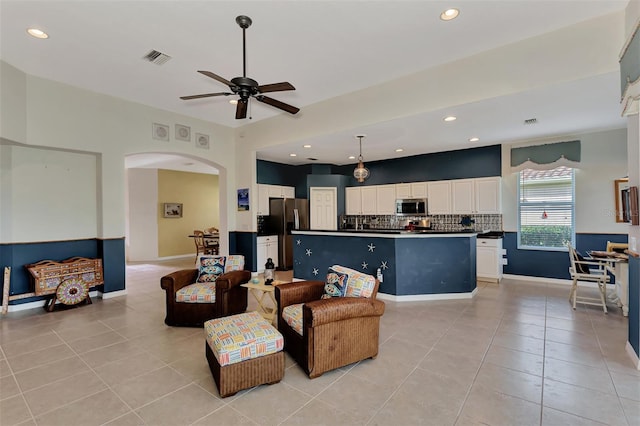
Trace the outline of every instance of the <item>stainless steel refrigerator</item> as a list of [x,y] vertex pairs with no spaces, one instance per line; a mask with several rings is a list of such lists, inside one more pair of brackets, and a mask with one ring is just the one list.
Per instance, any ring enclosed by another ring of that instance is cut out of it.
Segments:
[[270,199],[269,229],[278,236],[278,249],[279,261],[278,269],[283,270],[289,270],[293,268],[293,246],[294,242],[291,230],[305,230],[309,229],[309,222],[308,199],[275,198]]

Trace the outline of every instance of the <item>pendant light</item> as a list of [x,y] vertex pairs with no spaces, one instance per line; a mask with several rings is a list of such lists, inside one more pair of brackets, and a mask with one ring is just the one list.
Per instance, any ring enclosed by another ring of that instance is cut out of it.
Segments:
[[359,151],[360,153],[358,159],[358,164],[353,173],[354,176],[357,180],[360,183],[364,182],[369,176],[370,174],[369,170],[364,166],[362,152],[362,138],[366,137],[366,135],[356,135],[355,137],[359,139],[359,145],[360,149]]

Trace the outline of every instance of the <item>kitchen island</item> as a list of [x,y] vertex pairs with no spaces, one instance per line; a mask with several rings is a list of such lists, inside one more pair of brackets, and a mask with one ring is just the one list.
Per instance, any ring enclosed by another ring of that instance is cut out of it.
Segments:
[[413,232],[394,230],[365,230],[316,231],[293,231],[293,251],[294,277],[306,280],[324,280],[329,266],[339,264],[375,276],[379,267],[384,277],[379,288],[380,298],[399,301],[470,298],[476,293],[476,233],[472,231],[450,232],[423,231]]

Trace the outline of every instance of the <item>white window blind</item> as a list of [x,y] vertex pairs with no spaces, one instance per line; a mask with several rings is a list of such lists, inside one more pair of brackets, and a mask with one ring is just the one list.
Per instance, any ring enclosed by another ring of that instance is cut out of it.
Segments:
[[538,170],[526,169],[519,172],[519,209],[518,246],[525,248],[556,249],[564,249],[567,242],[574,244],[574,172],[572,168],[561,166],[551,170]]

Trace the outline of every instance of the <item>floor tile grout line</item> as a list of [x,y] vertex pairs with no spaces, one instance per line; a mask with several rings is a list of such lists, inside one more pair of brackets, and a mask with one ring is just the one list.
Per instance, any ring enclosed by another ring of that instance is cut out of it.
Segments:
[[[35,417],[26,399],[22,390],[22,387],[16,378],[12,368],[10,364],[6,361],[7,362],[7,366],[11,372],[11,376],[19,390],[19,394],[23,401],[27,409],[32,421],[35,423]],[[0,352],[3,356],[5,360],[7,360],[6,354],[0,345]],[[11,397],[18,396],[15,395]],[[25,421],[21,422],[22,423]]]

